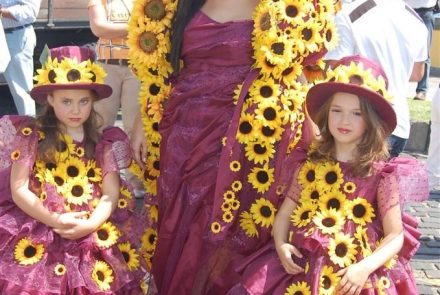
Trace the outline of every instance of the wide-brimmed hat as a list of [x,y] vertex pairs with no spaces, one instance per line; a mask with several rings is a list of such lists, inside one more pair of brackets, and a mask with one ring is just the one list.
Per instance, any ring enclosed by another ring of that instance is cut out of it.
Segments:
[[112,93],[112,88],[108,85],[104,84],[104,78],[106,74],[102,67],[93,62],[95,58],[95,54],[93,50],[87,47],[69,46],[50,49],[50,53],[46,61],[41,69],[37,70],[37,74],[34,78],[37,82],[30,94],[33,99],[40,104],[44,104],[47,100],[47,95],[54,90],[67,89],[87,89],[94,90],[97,94],[97,100],[109,97]]
[[336,65],[333,70],[329,70],[326,74],[327,76],[325,81],[317,84],[310,88],[306,98],[306,108],[312,120],[316,123],[316,116],[321,108],[326,102],[330,98],[336,93],[341,92],[350,93],[366,99],[372,106],[379,116],[385,123],[391,132],[395,129],[397,122],[396,115],[391,103],[391,97],[387,91],[388,83],[387,77],[379,64],[359,55],[343,57]]

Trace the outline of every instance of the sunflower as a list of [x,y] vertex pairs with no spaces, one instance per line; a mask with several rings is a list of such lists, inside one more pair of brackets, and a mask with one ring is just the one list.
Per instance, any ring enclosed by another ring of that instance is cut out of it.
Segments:
[[368,236],[365,229],[361,226],[357,226],[356,228],[356,232],[354,233],[354,237],[355,237],[360,247],[362,254],[363,258],[365,258],[371,255],[372,253],[372,251],[369,242]]
[[54,69],[56,75],[55,79],[56,83],[67,84],[71,83],[92,82],[93,75],[89,71],[86,67],[87,63],[88,62],[84,62],[78,63],[76,58],[70,59],[72,58],[64,58],[61,62],[58,68]]
[[311,202],[304,202],[300,204],[302,205],[296,207],[292,214],[291,219],[292,223],[297,227],[300,228],[308,225],[312,220],[318,207],[317,205]]
[[65,168],[65,174],[69,177],[74,178],[80,176],[85,176],[86,174],[86,166],[83,161],[82,162],[79,158],[73,157],[69,157],[65,162],[63,168]]
[[278,79],[282,79],[280,80],[288,87],[292,87],[293,84],[297,82],[298,77],[303,73],[303,68],[301,64],[301,59],[296,57],[295,62],[290,63],[286,68],[276,67],[273,71],[273,76]]
[[253,42],[254,48],[260,48],[264,53],[267,60],[272,64],[282,67],[286,68],[294,57],[294,53],[292,40],[284,36],[279,36],[273,31],[271,31],[266,34],[264,39],[256,40]]
[[219,233],[221,231],[221,227],[222,228],[220,223],[218,222],[212,222],[211,225],[211,231],[215,234]]
[[251,214],[249,212],[245,211],[243,211],[240,215],[240,226],[247,236],[251,238],[256,237],[258,237],[258,231]]
[[124,198],[119,198],[118,201],[118,205],[117,203],[118,208],[122,209],[127,208],[128,204],[128,201]]
[[237,192],[241,190],[242,188],[242,182],[238,180],[234,181],[231,185],[232,190],[235,192]]
[[314,218],[313,217],[313,221],[318,228],[325,234],[334,234],[342,229],[343,226],[345,222],[345,219],[341,213],[332,208],[333,209],[330,209],[325,211],[317,212]]
[[101,248],[108,248],[116,244],[121,234],[120,233],[116,226],[111,223],[111,222],[108,221],[103,224],[96,230],[95,235],[96,244]]
[[240,206],[240,201],[239,201],[235,199],[231,201],[230,202],[232,211],[233,210],[238,210]]
[[67,271],[65,266],[66,265],[58,263],[60,264],[58,264],[54,267],[54,271],[55,275],[59,276],[63,276],[66,272]]
[[92,186],[88,182],[86,177],[77,177],[70,180],[66,185],[64,192],[64,196],[66,200],[69,204],[82,205],[88,203],[88,201],[92,199],[92,195],[93,191]]
[[256,38],[260,38],[266,34],[270,30],[275,29],[276,23],[276,17],[275,15],[276,11],[268,5],[264,5],[264,3],[260,3],[255,9],[253,14],[254,24],[254,28],[253,33]]
[[335,163],[333,164],[328,162],[322,163],[322,162],[317,165],[316,172],[316,180],[322,183],[328,190],[333,189],[338,190],[343,182],[344,182],[342,171],[339,165],[339,163]]
[[[264,52],[260,50],[254,50],[254,59],[255,61],[254,66],[255,68],[259,68],[262,76],[266,78],[269,77],[273,76],[277,79],[280,79],[280,77],[274,75],[275,71],[275,70],[279,68],[277,65],[271,63],[267,58]],[[279,73],[283,71],[287,66],[288,65],[284,65],[283,67],[282,65],[282,69],[278,70]]]
[[151,205],[149,211],[149,215],[152,221],[157,222],[158,220],[158,207],[154,205]]
[[39,198],[41,202],[44,202],[47,198],[47,193],[44,191],[43,191],[39,194]]
[[96,167],[96,161],[92,160],[90,160],[87,162],[86,169],[86,175],[88,180],[94,182],[100,182],[102,179],[102,175],[101,168]]
[[226,146],[227,142],[227,137],[223,137],[221,141],[222,146]]
[[148,283],[146,279],[142,279],[141,284],[140,282],[140,287],[142,291],[142,294],[148,294],[148,291],[149,287]]
[[310,286],[306,283],[308,282],[301,281],[303,282],[298,282],[295,284],[291,284],[286,290],[284,294],[285,295],[311,295],[311,291]]
[[102,291],[107,291],[111,288],[111,284],[114,280],[113,271],[109,265],[106,262],[98,260],[95,263],[92,270],[91,277]]
[[356,184],[352,182],[346,182],[343,187],[344,192],[350,194],[354,193],[356,190]]
[[77,147],[75,151],[75,154],[79,157],[83,157],[85,155],[85,151],[83,147]]
[[126,243],[118,244],[119,251],[120,250],[129,269],[131,271],[138,269],[140,265],[139,259],[139,255],[136,251],[136,249],[132,248],[130,242],[124,242]]
[[150,119],[143,120],[143,125],[145,129],[146,135],[152,142],[160,142],[161,138],[161,136],[159,132],[159,125],[158,120],[153,120],[149,118]]
[[293,82],[296,84],[290,89],[286,89],[284,90],[282,95],[281,96],[281,102],[290,119],[292,123],[296,121],[298,112],[302,111],[302,106],[305,99],[305,91],[304,91],[300,89],[304,89],[297,85],[297,82]]
[[231,212],[232,211],[228,211],[224,212],[222,217],[223,221],[227,223],[231,223],[233,221],[234,217]]
[[230,190],[227,190],[223,195],[225,201],[231,202],[231,201],[236,199],[236,195],[235,195],[234,191]]
[[383,276],[381,277],[380,277],[377,283],[379,288],[384,289],[386,289],[390,287],[391,283],[389,279],[387,277]]
[[46,178],[47,182],[57,187],[57,191],[60,193],[62,192],[58,189],[61,189],[67,181],[68,176],[67,175],[67,171],[66,166],[64,162],[58,162],[56,168],[48,171],[46,169]]
[[269,143],[261,142],[253,142],[245,145],[245,154],[248,160],[252,161],[256,164],[264,164],[274,157],[275,150],[273,145]]
[[258,121],[256,120],[252,114],[242,113],[240,117],[238,128],[236,135],[236,138],[239,143],[244,144],[245,144],[252,141],[257,137],[257,133],[256,133],[260,126]]
[[44,244],[40,243],[35,243],[28,237],[24,237],[18,241],[14,248],[14,257],[17,262],[21,265],[32,265],[39,262],[42,259],[45,252]]
[[335,294],[335,290],[340,280],[340,279],[334,271],[333,267],[331,266],[324,266],[321,271],[320,278],[320,295],[331,295]]
[[241,165],[239,161],[233,160],[235,161],[230,162],[230,165],[229,166],[231,171],[236,172],[240,171],[241,167]]
[[279,127],[283,124],[286,113],[282,108],[278,105],[277,100],[270,99],[266,99],[259,103],[257,108],[255,111],[256,119],[260,121],[263,126],[266,126],[271,128],[275,128]]
[[316,171],[317,165],[309,160],[305,162],[305,163],[301,168],[298,175],[298,182],[302,187],[306,187],[312,183],[314,183],[316,178]]
[[10,156],[13,161],[17,161],[20,157],[21,153],[20,150],[16,149],[18,150],[13,151],[11,154],[11,156]]
[[346,267],[350,265],[355,261],[357,253],[356,246],[353,242],[355,240],[348,235],[341,233],[336,233],[335,238],[330,239],[328,249],[329,257],[331,261],[335,264],[340,266],[341,268]]
[[55,83],[56,73],[55,75],[55,70],[58,66],[58,59],[56,58],[53,59],[49,56],[44,64],[41,69],[37,69],[37,73],[34,77],[34,81],[35,80],[37,85],[43,85],[48,84]]
[[333,208],[337,211],[343,212],[341,213],[344,214],[346,205],[347,203],[347,199],[345,195],[338,190],[331,190],[333,191],[328,191],[324,193],[321,197],[319,201],[319,205],[322,212],[323,211]]
[[321,197],[324,193],[320,187],[319,187],[315,184],[310,184],[303,189],[300,194],[300,201],[303,202],[311,202],[316,203],[319,201]]
[[338,43],[339,39],[337,32],[337,29],[335,25],[332,21],[326,21],[324,26],[323,29],[322,33],[325,49],[326,47],[329,51],[330,50],[336,47]]
[[354,222],[361,225],[366,225],[366,223],[370,223],[375,216],[374,210],[372,206],[366,199],[359,197],[358,197],[353,200],[347,205],[347,218],[351,219]]
[[221,206],[222,211],[225,212],[230,212],[231,210],[231,204],[232,200],[228,201],[230,200],[227,200],[223,201],[223,202]]
[[107,74],[102,67],[102,66],[97,63],[93,62],[90,60],[88,60],[87,63],[87,68],[89,69],[89,73],[92,75],[91,80],[91,82],[98,83],[104,83],[104,77],[108,76],[107,75]]
[[260,125],[259,130],[258,128],[257,138],[261,138],[261,140],[266,141],[270,143],[274,143],[280,140],[282,136],[284,129],[284,128],[280,126],[274,127],[273,128],[268,126]]
[[251,172],[248,176],[248,181],[257,192],[262,193],[268,191],[270,187],[274,180],[274,168],[269,169],[269,168],[268,164],[263,167],[254,167],[251,171]]
[[21,132],[24,136],[28,136],[32,133],[32,129],[28,127],[24,127],[21,131]]
[[304,18],[308,17],[311,12],[314,11],[314,7],[313,3],[307,1],[301,0],[287,0],[276,2],[276,4],[280,15],[280,19],[291,25],[296,25],[302,22]]
[[385,267],[390,270],[393,269],[397,262],[398,256],[399,255],[394,255],[393,257],[386,262],[384,263],[384,267]]
[[273,225],[276,209],[272,203],[268,200],[264,198],[259,198],[261,199],[258,199],[251,205],[250,212],[255,223],[267,228]]
[[126,187],[122,185],[121,184],[120,191],[120,195],[121,195],[129,200],[133,199],[132,198],[132,194],[130,190]]
[[271,97],[272,101],[276,101],[275,98],[279,96],[281,92],[281,86],[277,83],[272,78],[268,78],[266,79],[256,79],[250,87],[249,92],[250,95],[253,99],[253,103],[257,103],[263,102],[270,99]]
[[155,249],[157,240],[157,230],[151,227],[148,227],[144,232],[141,238],[142,245],[142,249],[148,251],[152,251]]
[[313,21],[308,21],[298,25],[297,30],[299,33],[299,38],[296,39],[296,44],[298,51],[303,54],[307,54],[311,53],[316,52],[320,49],[320,44],[323,44],[323,39],[320,33],[322,26],[321,24]]

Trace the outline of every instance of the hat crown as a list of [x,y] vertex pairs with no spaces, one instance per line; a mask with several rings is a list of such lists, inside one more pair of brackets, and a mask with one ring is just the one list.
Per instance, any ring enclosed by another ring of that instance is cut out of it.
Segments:
[[93,61],[96,59],[96,55],[94,51],[91,49],[87,47],[71,46],[62,46],[64,47],[59,47],[50,49],[50,55],[52,59],[57,58],[58,61],[61,61],[66,58],[74,59],[75,57],[78,62],[88,61],[87,60]]

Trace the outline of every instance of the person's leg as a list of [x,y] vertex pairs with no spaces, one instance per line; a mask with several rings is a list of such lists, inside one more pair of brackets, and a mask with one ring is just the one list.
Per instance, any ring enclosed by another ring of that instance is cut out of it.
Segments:
[[390,148],[390,157],[397,157],[404,149],[407,141],[408,140],[394,135],[390,135],[388,138],[388,140]]
[[4,73],[4,75],[15,103],[15,105],[19,115],[24,115],[35,116],[36,111],[35,102],[30,96],[29,93],[33,86],[33,54],[36,43],[36,37],[32,26],[26,28],[5,34],[11,57],[10,63]]
[[[418,83],[416,89],[416,95],[415,99],[420,99],[424,100],[428,89],[428,81],[430,73],[431,60],[429,55],[428,54],[428,58],[425,63],[425,69],[424,74],[422,78]],[[431,44],[434,18],[432,10],[428,11],[424,10],[426,11],[419,11],[417,12],[422,19],[424,23],[428,30],[428,50],[431,48]]]
[[113,92],[111,96],[107,98],[98,101],[94,103],[94,109],[102,116],[104,121],[102,128],[109,126],[113,126],[115,123],[120,105],[122,81],[118,65],[111,65],[99,63],[104,69],[107,75],[104,79],[104,83],[112,87]]
[[138,100],[140,87],[140,82],[137,78],[132,72],[130,68],[126,67],[122,70],[124,71],[122,88],[121,93],[121,101],[122,115],[124,131],[130,135],[132,130],[135,119],[137,115],[140,111],[140,105]]
[[438,137],[440,133],[440,87],[436,92],[432,100],[431,109],[431,127],[430,142],[428,152],[427,165],[429,185],[430,190],[440,190],[440,140]]

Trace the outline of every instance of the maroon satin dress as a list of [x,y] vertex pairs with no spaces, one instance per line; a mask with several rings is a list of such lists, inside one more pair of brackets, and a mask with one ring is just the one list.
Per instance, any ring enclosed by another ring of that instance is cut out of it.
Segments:
[[[160,128],[162,137],[161,152],[161,174],[158,181],[159,224],[157,245],[153,263],[153,275],[160,294],[221,294],[236,282],[232,265],[222,265],[222,257],[226,256],[231,258],[230,253],[219,253],[217,246],[210,242],[208,235],[218,174],[223,172],[218,170],[222,149],[222,138],[226,135],[234,113],[239,111],[233,101],[233,93],[238,84],[242,83],[251,71],[253,49],[250,42],[254,22],[250,20],[222,23],[216,22],[202,12],[197,12],[186,28],[184,35],[182,54],[185,65],[174,84],[174,88],[166,105]],[[215,251],[218,259],[211,259]],[[214,273],[217,268],[223,273]]]

